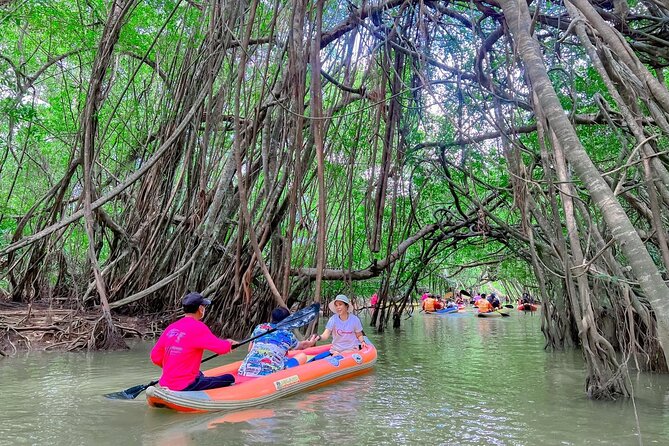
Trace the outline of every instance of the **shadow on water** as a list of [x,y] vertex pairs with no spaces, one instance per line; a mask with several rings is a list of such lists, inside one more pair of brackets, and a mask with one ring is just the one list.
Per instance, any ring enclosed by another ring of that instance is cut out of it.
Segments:
[[[302,393],[249,410],[201,414],[182,414],[147,407],[143,396],[131,401],[109,401],[101,395],[153,380],[159,372],[148,360],[149,344],[139,344],[130,351],[81,354],[32,353],[0,361],[1,390],[0,395],[0,444],[101,445],[176,445],[268,444],[324,445],[330,443],[389,445],[401,444],[454,445],[631,445],[669,444],[669,379],[666,375],[634,374],[635,401],[594,402],[585,398],[583,361],[579,352],[545,352],[539,317],[518,312],[507,318],[481,319],[470,313],[436,316],[415,315],[404,321],[400,330],[388,330],[382,335],[367,333],[380,351],[376,368],[369,373],[344,382]],[[243,357],[243,352],[232,353],[213,366]]]

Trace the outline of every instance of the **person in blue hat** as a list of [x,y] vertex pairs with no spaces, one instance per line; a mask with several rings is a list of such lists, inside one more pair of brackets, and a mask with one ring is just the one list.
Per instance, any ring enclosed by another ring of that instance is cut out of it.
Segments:
[[333,337],[332,345],[329,352],[325,352],[315,356],[312,360],[320,359],[332,355],[336,355],[342,352],[367,347],[361,321],[356,315],[352,313],[352,306],[348,297],[340,293],[328,306],[334,314],[328,321],[325,329],[321,335],[318,335],[311,339],[316,341],[329,339],[331,334]]
[[[248,353],[238,370],[239,375],[251,377],[264,376],[306,362],[306,355],[300,352],[291,358],[287,358],[287,352],[292,349],[301,350],[314,345],[316,341],[312,339],[299,341],[291,331],[283,329],[279,329],[258,339],[250,344]],[[250,336],[255,337],[274,328],[280,322],[290,315],[289,310],[283,307],[278,307],[272,311],[270,322],[258,325]]]
[[229,339],[223,339],[216,337],[201,320],[204,316],[206,307],[211,304],[210,300],[205,298],[197,292],[187,294],[182,300],[184,317],[169,325],[163,332],[150,354],[151,359],[154,364],[162,368],[162,373],[159,383],[162,387],[177,391],[205,390],[220,387],[229,386],[235,382],[234,375],[226,374],[219,376],[207,377],[199,370],[204,349],[220,354],[230,353],[232,346],[239,342]]

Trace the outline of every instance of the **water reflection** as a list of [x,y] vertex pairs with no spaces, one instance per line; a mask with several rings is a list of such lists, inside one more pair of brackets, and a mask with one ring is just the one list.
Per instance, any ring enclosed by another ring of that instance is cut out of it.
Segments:
[[[170,446],[188,446],[196,444],[195,438],[208,432],[215,430],[225,423],[247,423],[252,427],[251,431],[260,434],[265,431],[267,426],[271,426],[276,413],[273,409],[250,409],[226,413],[222,415],[218,413],[196,414],[170,414],[171,421],[166,427],[161,419],[165,414],[154,413],[155,429],[151,429],[155,434],[144,439],[143,445]],[[153,412],[158,412],[158,409],[149,409]]]
[[[339,420],[358,420],[365,416],[363,405],[376,378],[373,370],[354,379],[316,390],[295,395],[258,408],[216,413],[196,414],[176,414],[168,410],[149,408],[144,430],[151,433],[144,438],[143,445],[168,446],[188,446],[198,444],[209,444],[205,438],[226,438],[233,444],[266,444],[270,438],[285,438],[290,433],[286,431],[293,423],[298,423],[302,426],[312,426],[314,431],[320,435],[319,425],[323,416]],[[332,432],[327,434],[330,440],[348,441],[349,432]],[[303,438],[296,440],[298,444],[314,444]],[[234,428],[234,441],[230,436]]]

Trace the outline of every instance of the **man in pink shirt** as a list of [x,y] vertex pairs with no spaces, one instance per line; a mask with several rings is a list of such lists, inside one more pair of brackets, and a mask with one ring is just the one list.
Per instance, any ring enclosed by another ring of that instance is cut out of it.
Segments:
[[150,355],[152,362],[163,369],[159,384],[172,390],[178,391],[203,390],[228,386],[234,383],[234,377],[229,374],[212,377],[205,377],[199,369],[204,349],[220,354],[225,354],[230,352],[233,345],[238,342],[228,339],[221,339],[215,336],[201,320],[205,312],[205,308],[212,302],[194,291],[186,295],[182,300],[182,304],[185,316],[167,327],[152,350]]

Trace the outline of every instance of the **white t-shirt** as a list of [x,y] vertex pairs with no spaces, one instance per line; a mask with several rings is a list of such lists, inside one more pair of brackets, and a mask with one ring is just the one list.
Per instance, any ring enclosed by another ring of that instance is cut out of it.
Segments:
[[341,352],[347,350],[358,349],[359,341],[354,333],[358,332],[362,332],[363,328],[360,320],[356,315],[349,314],[348,318],[344,321],[340,319],[339,315],[335,314],[327,322],[326,328],[331,331],[333,340],[331,349]]

